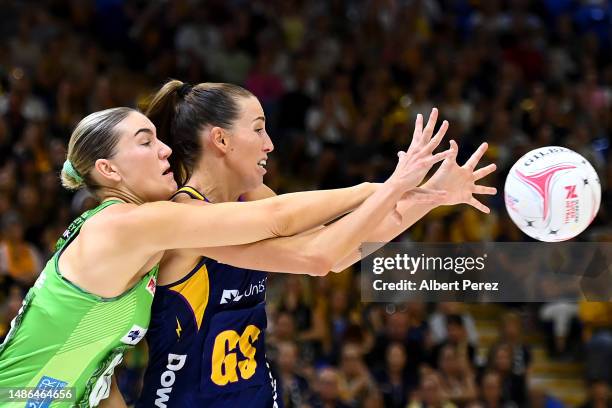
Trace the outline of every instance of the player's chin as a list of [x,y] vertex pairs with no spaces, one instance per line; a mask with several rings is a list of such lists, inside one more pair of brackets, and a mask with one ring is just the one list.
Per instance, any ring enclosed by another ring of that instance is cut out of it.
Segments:
[[178,186],[177,182],[173,179],[168,183],[168,191],[170,191],[170,194],[174,194],[178,188]]
[[172,180],[164,183],[156,188],[148,195],[151,198],[147,201],[164,201],[169,200],[176,191],[178,189],[176,181]]

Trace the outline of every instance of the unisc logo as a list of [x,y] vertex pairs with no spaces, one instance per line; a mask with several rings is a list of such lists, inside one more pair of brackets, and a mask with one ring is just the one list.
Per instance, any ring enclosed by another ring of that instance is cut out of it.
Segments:
[[227,304],[233,302],[238,302],[242,299],[265,292],[266,288],[266,277],[258,282],[254,283],[251,283],[249,287],[242,293],[237,289],[225,289],[222,294],[220,304]]

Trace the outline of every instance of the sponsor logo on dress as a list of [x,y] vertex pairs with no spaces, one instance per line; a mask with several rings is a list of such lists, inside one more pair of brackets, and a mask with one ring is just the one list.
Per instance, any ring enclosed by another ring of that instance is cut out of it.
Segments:
[[184,367],[186,361],[187,355],[179,355],[170,353],[168,356],[167,370],[162,373],[160,379],[160,386],[156,391],[156,395],[155,406],[162,408],[166,408],[172,392],[172,388],[176,379],[176,373]]
[[135,345],[146,335],[147,329],[134,324],[129,331],[121,340],[122,343],[130,345]]
[[241,300],[242,296],[237,289],[233,289],[231,290],[225,290],[223,291],[221,299],[220,304],[226,304],[230,302],[237,302]]
[[238,302],[244,298],[263,293],[265,294],[266,286],[266,282],[267,278],[265,278],[255,283],[251,283],[247,289],[242,293],[237,289],[225,289],[222,294],[220,304],[227,304],[233,302]]
[[155,276],[151,276],[146,286],[146,290],[153,296],[155,295],[156,285],[156,278]]
[[30,398],[25,404],[26,407],[41,408],[49,408],[51,404],[55,398],[48,395],[53,395],[53,391],[57,391],[61,390],[65,388],[68,382],[63,381],[47,376],[42,376],[33,392],[36,396],[36,394],[45,395],[45,397],[37,398]]

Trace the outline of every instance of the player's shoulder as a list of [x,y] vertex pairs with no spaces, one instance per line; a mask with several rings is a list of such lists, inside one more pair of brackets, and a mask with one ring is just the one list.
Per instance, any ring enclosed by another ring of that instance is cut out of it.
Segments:
[[87,219],[84,223],[81,229],[81,235],[104,237],[111,239],[116,238],[125,233],[135,219],[138,212],[142,209],[143,205],[131,203],[123,203],[121,202],[107,207]]
[[122,219],[126,216],[132,214],[140,206],[133,203],[126,203],[120,202],[109,206],[98,212],[90,216],[83,225],[84,230],[86,227],[93,228],[105,225],[108,225],[109,222],[112,223]]
[[179,191],[172,197],[171,202],[185,204],[202,206],[203,205],[209,205],[212,204],[208,202],[200,199],[195,198],[184,192],[180,191]]
[[262,184],[256,188],[241,195],[241,201],[255,201],[263,199],[270,198],[276,196],[275,192],[265,184]]

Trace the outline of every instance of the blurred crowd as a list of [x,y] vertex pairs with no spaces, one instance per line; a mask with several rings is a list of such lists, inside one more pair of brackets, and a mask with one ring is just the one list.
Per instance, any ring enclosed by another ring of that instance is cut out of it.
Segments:
[[[152,0],[44,0],[34,3],[0,0],[0,172],[0,338],[4,335],[27,290],[52,252],[56,240],[74,217],[96,203],[85,190],[72,195],[62,189],[58,179],[72,127],[89,112],[117,106],[141,106],[166,79],[175,78],[190,82],[231,82],[245,86],[262,101],[275,150],[268,162],[267,184],[278,193],[385,180],[395,165],[396,152],[408,145],[416,113],[428,114],[434,105],[451,124],[447,138],[459,142],[461,161],[486,139],[491,146],[484,161],[497,163],[498,172],[486,181],[502,190],[506,170],[526,151],[546,145],[565,145],[589,159],[600,176],[603,207],[582,240],[612,240],[612,58],[612,1],[608,0],[268,0]],[[530,351],[521,339],[524,325],[534,321],[549,334],[551,354],[562,357],[577,349],[580,361],[589,361],[587,407],[610,406],[609,388],[612,359],[612,312],[609,304],[551,304],[508,311],[500,325],[499,342],[485,355],[478,355],[478,334],[470,315],[458,304],[361,305],[358,301],[357,272],[350,271],[324,279],[271,276],[269,353],[288,407],[380,406],[391,407],[555,407],[557,402],[544,389],[529,386]],[[437,209],[400,239],[432,242],[527,241],[506,215],[501,193],[485,202],[494,210],[486,216],[465,206]],[[141,368],[146,362],[146,353],[139,349],[129,355],[120,381],[129,401],[137,393]]]

